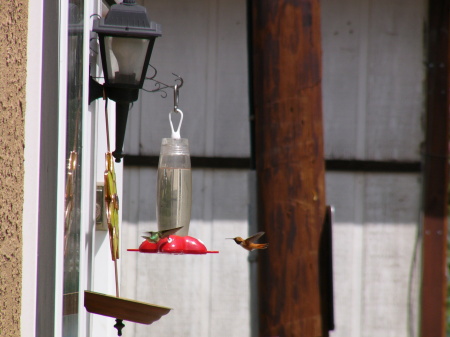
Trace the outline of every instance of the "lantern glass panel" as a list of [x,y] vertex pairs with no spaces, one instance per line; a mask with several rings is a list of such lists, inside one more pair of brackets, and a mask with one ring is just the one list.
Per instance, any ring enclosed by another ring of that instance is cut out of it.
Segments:
[[150,40],[141,38],[120,37],[112,36],[105,36],[105,49],[108,80],[110,84],[139,85],[142,76],[146,76],[142,73]]

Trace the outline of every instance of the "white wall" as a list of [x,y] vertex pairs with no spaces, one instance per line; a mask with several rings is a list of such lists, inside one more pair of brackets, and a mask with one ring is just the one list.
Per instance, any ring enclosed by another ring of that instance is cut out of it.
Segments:
[[[196,255],[159,255],[128,252],[122,252],[122,296],[145,302],[173,308],[171,312],[150,326],[127,323],[127,332],[135,336],[161,335],[184,336],[233,336],[238,335],[249,336],[249,282],[247,252],[239,247],[231,240],[224,238],[247,234],[247,175],[242,171],[195,170],[193,176],[193,211],[189,234],[202,240],[209,250],[218,250],[220,254]],[[143,240],[140,236],[146,231],[156,229],[155,210],[156,170],[149,169],[125,168],[124,189],[123,248],[137,248]]]
[[[422,139],[424,62],[423,28],[426,12],[425,0],[339,1],[322,0],[323,96],[326,159],[339,159],[419,161]],[[403,337],[416,335],[419,268],[417,263],[421,198],[421,177],[419,173],[329,172],[326,176],[327,203],[335,207],[334,238],[335,328],[332,337]],[[128,324],[127,328],[137,336],[157,335],[190,336],[250,336],[249,285],[247,254],[223,238],[247,233],[247,171],[195,170],[193,180],[194,202],[192,234],[202,239],[208,248],[220,250],[220,254],[205,256],[157,256],[122,252],[122,296],[175,308],[172,312],[151,326]],[[186,113],[181,136],[189,138],[192,155],[248,157],[249,147],[245,1],[195,0],[146,1],[151,19],[163,25],[163,36],[156,41],[151,63],[158,68],[158,79],[169,84],[173,81],[172,71],[180,75],[186,80],[180,94],[180,108]],[[155,170],[146,168],[124,168],[123,248],[138,248],[142,231],[155,229]],[[131,154],[158,155],[161,137],[169,137],[168,113],[172,107],[171,91],[165,100],[157,94],[143,93],[131,112],[125,148]]]
[[[424,112],[424,44],[423,31],[426,15],[426,4],[425,0],[363,1],[347,0],[338,2],[323,0],[322,7],[323,84],[325,151],[327,159],[391,160],[396,161],[421,161],[420,146],[424,138],[422,127]],[[386,173],[328,172],[326,178],[327,203],[335,206],[334,245],[335,310],[336,328],[333,337],[387,336],[398,337],[414,336],[417,331],[418,285],[420,270],[416,258],[420,257],[418,247],[422,181],[419,173]]]
[[[163,36],[156,40],[150,63],[158,69],[157,79],[168,84],[174,84],[174,72],[186,81],[180,90],[179,107],[185,114],[180,136],[189,138],[192,155],[211,156],[230,156],[249,157],[249,150],[247,54],[245,0],[198,0],[192,1],[170,0],[146,1],[150,19],[162,25]],[[168,114],[173,107],[173,93],[169,90],[167,99],[161,98],[159,94],[151,94],[141,91],[140,98],[131,112],[125,150],[132,154],[158,154],[162,137],[170,137]],[[147,80],[143,88],[153,89],[155,84]],[[152,75],[152,70],[148,69],[148,75]]]
[[377,173],[379,174],[330,172],[326,176],[327,199],[336,208],[333,232],[334,291],[336,328],[331,336],[393,336],[409,336],[409,331],[417,331],[418,283],[420,276],[420,269],[417,264],[421,257],[417,248],[421,182],[417,174],[403,174]]
[[[122,296],[137,300],[173,308],[171,312],[150,326],[128,323],[123,332],[137,337],[150,335],[193,336],[250,336],[250,326],[248,253],[226,237],[244,236],[248,234],[247,210],[248,206],[247,170],[193,169],[193,208],[189,234],[202,240],[208,248],[221,253],[198,256],[169,256],[126,252],[126,248],[137,248],[143,240],[141,236],[144,231],[155,230],[156,169],[125,167],[123,189],[122,262]],[[180,75],[186,81],[180,90],[179,107],[185,113],[180,135],[189,139],[191,154],[197,156],[250,157],[248,110],[246,23],[245,0],[198,0],[192,1],[172,0],[146,1],[151,19],[162,24],[163,36],[156,41],[151,62],[158,70],[157,79],[168,84],[175,84],[173,73]],[[170,137],[168,114],[173,107],[173,92],[169,89],[167,98],[162,98],[160,94],[141,92],[140,98],[131,111],[124,150],[129,154],[158,155],[162,137]],[[154,84],[147,80],[145,88],[152,89]]]

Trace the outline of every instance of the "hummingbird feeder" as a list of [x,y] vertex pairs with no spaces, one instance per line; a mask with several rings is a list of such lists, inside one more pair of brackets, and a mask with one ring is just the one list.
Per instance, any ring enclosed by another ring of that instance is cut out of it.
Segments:
[[209,251],[206,247],[200,240],[190,236],[183,236],[172,235],[167,238],[163,238],[156,243],[146,240],[142,242],[138,249],[128,249],[128,251],[135,251],[143,253],[152,253],[175,254],[199,254],[216,253],[220,253],[217,251]]
[[[183,112],[178,108],[179,100],[179,89],[183,85],[183,81],[181,77],[177,76],[182,82],[171,87],[174,91],[174,107],[169,113],[169,120],[171,131],[171,138],[163,138],[162,141],[158,166],[157,181],[157,190],[156,215],[158,227],[158,232],[150,232],[153,233],[160,233],[175,230],[178,235],[172,235],[154,242],[147,240],[141,243],[139,249],[128,249],[128,251],[136,251],[144,253],[189,254],[197,254],[218,253],[218,251],[208,251],[204,244],[200,240],[188,235],[191,217],[192,199],[192,177],[188,138],[181,138],[180,130],[183,120]],[[172,115],[179,115],[179,123],[175,129],[172,120]],[[163,84],[166,88],[171,86]]]

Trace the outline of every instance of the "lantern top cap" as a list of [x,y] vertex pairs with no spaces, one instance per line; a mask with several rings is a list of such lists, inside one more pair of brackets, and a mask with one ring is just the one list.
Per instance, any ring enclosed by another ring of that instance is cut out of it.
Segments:
[[111,6],[109,11],[105,18],[96,19],[94,20],[93,31],[102,35],[140,37],[157,37],[162,35],[161,29],[161,25],[149,20],[147,13],[146,8],[136,4],[134,0],[124,0],[123,3]]

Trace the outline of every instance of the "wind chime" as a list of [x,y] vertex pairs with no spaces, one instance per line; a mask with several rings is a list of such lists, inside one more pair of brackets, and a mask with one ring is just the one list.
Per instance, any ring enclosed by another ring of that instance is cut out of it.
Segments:
[[[150,21],[145,8],[136,4],[134,0],[125,0],[120,4],[113,5],[105,18],[96,17],[94,21],[93,30],[97,33],[99,42],[104,76],[104,84],[99,83],[91,76],[89,84],[89,102],[102,97],[105,101],[105,108],[107,143],[107,151],[105,156],[104,193],[106,216],[108,227],[111,255],[115,268],[115,277],[116,295],[112,296],[85,290],[84,305],[88,312],[115,318],[118,335],[122,336],[123,320],[144,324],[150,324],[169,312],[170,308],[144,303],[120,297],[117,264],[119,257],[119,200],[117,194],[114,165],[114,161],[121,162],[122,152],[128,112],[131,104],[138,99],[139,91],[142,87],[144,82],[155,39],[162,34],[160,25]],[[108,98],[116,102],[116,149],[112,153],[110,147],[110,140],[108,108]]]
[[118,331],[118,336],[122,336],[122,330],[124,326],[123,320],[144,324],[150,324],[159,319],[170,311],[170,308],[145,303],[123,298],[120,297],[117,261],[119,257],[120,238],[119,233],[119,199],[117,193],[116,178],[114,166],[114,161],[110,146],[108,106],[108,100],[105,96],[105,115],[107,150],[105,157],[104,186],[104,198],[106,214],[106,220],[108,227],[111,256],[114,266],[116,297],[89,291],[85,291],[85,296],[84,303],[88,312],[116,318],[116,323],[114,326]]

